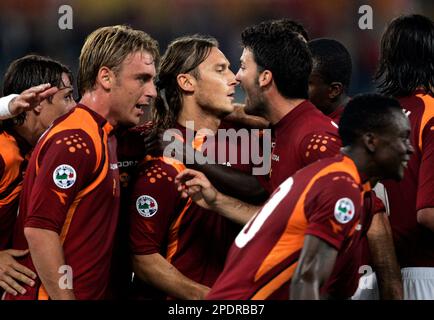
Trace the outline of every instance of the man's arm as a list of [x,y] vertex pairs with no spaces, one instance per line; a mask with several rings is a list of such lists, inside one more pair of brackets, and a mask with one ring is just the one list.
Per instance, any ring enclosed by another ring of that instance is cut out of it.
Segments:
[[15,296],[19,293],[24,295],[27,291],[18,282],[24,283],[30,286],[32,286],[36,283],[32,280],[36,278],[36,274],[31,270],[17,262],[14,258],[22,257],[28,254],[30,252],[27,250],[16,250],[11,249],[7,250],[0,251],[0,287],[4,289],[6,292]]
[[59,272],[59,268],[65,264],[63,251],[59,236],[55,231],[36,228],[26,227],[24,231],[29,247],[32,260],[41,281],[51,299],[56,300],[75,300],[75,296],[72,289],[61,289],[59,285],[59,278],[64,275]]
[[203,172],[206,176],[221,193],[226,194],[230,194],[235,198],[254,204],[261,204],[267,200],[269,196],[268,192],[263,187],[256,177],[227,166],[216,164],[195,164],[187,166],[195,170]]
[[38,106],[43,100],[53,95],[58,91],[58,87],[53,87],[49,84],[42,84],[28,89],[24,91],[18,95],[11,95],[1,98],[0,99],[0,120],[2,120],[16,116],[25,111],[31,110]]
[[320,288],[330,276],[334,266],[337,257],[338,251],[326,242],[317,237],[310,235],[306,235],[298,263],[297,267],[291,281],[290,298],[292,300],[320,300]]
[[234,111],[225,117],[224,120],[235,123],[247,128],[264,129],[270,127],[270,122],[263,117],[248,115],[245,112],[245,104],[234,103]]
[[178,186],[178,190],[184,198],[190,197],[200,206],[206,209],[212,210],[217,212],[221,215],[233,221],[242,225],[246,224],[261,207],[249,204],[239,200],[223,194],[214,188],[205,175],[201,172],[189,169],[186,169],[177,175],[175,181]]
[[155,253],[156,254],[140,255],[133,255],[133,268],[134,272],[140,279],[166,293],[170,296],[177,299],[192,300],[203,300],[210,289],[210,288],[200,284],[186,277],[171,264],[159,254]]
[[240,171],[223,165],[215,164],[200,164],[195,161],[195,155],[198,151],[195,150],[182,141],[171,136],[172,140],[168,141],[164,140],[164,132],[157,130],[147,135],[144,141],[145,148],[148,153],[155,155],[163,154],[167,157],[174,158],[183,163],[189,168],[195,170],[203,172],[219,191],[226,194],[230,194],[237,198],[247,202],[257,204],[262,203],[268,199],[269,195],[256,177]]
[[400,268],[398,264],[395,252],[390,224],[386,212],[381,212],[374,215],[369,229],[367,235],[371,259],[373,267],[376,273],[381,299],[386,300],[398,300],[403,299],[403,291]]

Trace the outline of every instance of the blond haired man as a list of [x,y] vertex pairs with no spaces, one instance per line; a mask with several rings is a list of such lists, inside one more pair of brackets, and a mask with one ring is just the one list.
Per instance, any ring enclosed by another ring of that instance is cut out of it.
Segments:
[[28,287],[26,295],[19,297],[5,296],[9,299],[102,299],[106,297],[113,243],[119,211],[119,178],[116,153],[116,139],[112,131],[117,126],[133,126],[139,123],[143,107],[148,106],[156,94],[154,79],[156,73],[155,66],[159,56],[157,43],[146,33],[123,26],[111,26],[98,29],[87,38],[81,52],[78,79],[78,88],[82,97],[77,106],[66,115],[59,118],[38,143],[30,160],[24,183],[19,215],[13,242],[14,249],[30,248],[31,257],[24,258],[23,263],[38,274],[34,288]]

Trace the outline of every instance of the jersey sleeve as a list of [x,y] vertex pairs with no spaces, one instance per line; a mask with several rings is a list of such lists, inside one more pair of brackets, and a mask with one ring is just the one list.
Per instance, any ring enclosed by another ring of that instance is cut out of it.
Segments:
[[25,227],[31,227],[51,230],[60,234],[64,224],[68,211],[73,210],[78,204],[79,196],[79,192],[91,183],[92,179],[95,175],[97,163],[96,151],[93,140],[87,133],[82,130],[67,130],[56,134],[48,140],[42,148],[36,160],[39,167],[32,188],[28,201],[28,213],[24,223]]
[[177,171],[171,166],[160,161],[154,161],[145,165],[134,185],[129,207],[130,221],[130,244],[133,255],[143,255],[157,253],[161,253],[167,238],[168,231],[176,211],[180,197],[179,193],[174,182]]
[[419,210],[426,208],[434,208],[434,140],[434,117],[427,123],[422,133],[422,154],[420,166],[419,170],[418,185],[417,198],[416,209]]
[[319,179],[307,195],[305,203],[311,204],[305,207],[305,211],[308,222],[306,233],[320,238],[325,241],[338,250],[340,249],[345,239],[351,234],[358,223],[361,210],[361,194],[359,186],[347,175],[330,175]]
[[301,141],[299,148],[300,148],[300,152],[304,166],[306,166],[320,159],[332,157],[338,154],[340,150],[341,146],[341,142],[340,138],[332,134],[325,132],[313,132],[306,135]]

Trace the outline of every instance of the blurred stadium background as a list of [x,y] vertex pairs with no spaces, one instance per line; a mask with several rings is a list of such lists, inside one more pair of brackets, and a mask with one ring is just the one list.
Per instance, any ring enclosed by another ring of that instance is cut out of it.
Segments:
[[[434,0],[330,0],[326,1],[320,0],[77,0],[73,1],[57,0],[0,0],[0,53],[0,81],[10,61],[29,53],[36,53],[53,57],[70,66],[75,74],[78,66],[78,58],[85,36],[98,27],[106,25],[127,24],[146,31],[159,41],[162,54],[170,40],[178,36],[194,33],[210,34],[219,40],[222,50],[231,62],[233,72],[238,70],[240,52],[240,34],[244,27],[266,19],[286,17],[299,21],[306,27],[311,38],[324,37],[335,38],[348,47],[353,59],[353,74],[350,94],[373,90],[372,75],[377,65],[380,37],[386,25],[392,18],[405,13],[421,13],[434,19]],[[357,8],[366,4],[373,8],[373,30],[360,30],[358,24],[360,15]],[[73,7],[73,30],[60,30],[58,22],[61,15],[58,11],[59,7],[65,4]],[[242,93],[238,91],[237,99],[242,100]]]

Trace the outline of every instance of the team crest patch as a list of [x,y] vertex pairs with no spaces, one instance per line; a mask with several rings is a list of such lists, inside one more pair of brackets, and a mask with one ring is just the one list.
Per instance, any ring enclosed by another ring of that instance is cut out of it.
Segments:
[[136,208],[139,214],[144,217],[147,218],[154,216],[157,213],[158,209],[158,204],[156,200],[152,197],[147,195],[142,195],[137,199],[136,204]]
[[75,169],[72,166],[65,164],[59,166],[54,170],[53,175],[53,180],[57,187],[61,188],[62,189],[67,189],[71,187],[76,182],[77,176]]
[[345,224],[352,220],[355,214],[355,210],[354,205],[351,199],[347,198],[341,198],[336,202],[334,211],[334,215],[337,221],[343,224]]

